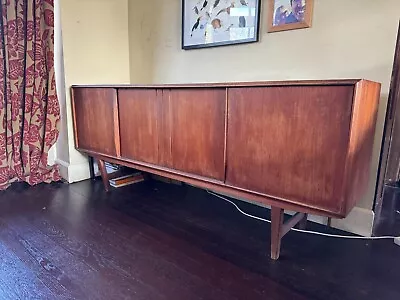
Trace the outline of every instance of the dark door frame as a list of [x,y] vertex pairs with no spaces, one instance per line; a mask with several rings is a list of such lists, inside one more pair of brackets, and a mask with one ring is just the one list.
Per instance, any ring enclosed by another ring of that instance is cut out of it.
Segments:
[[381,147],[380,160],[378,168],[378,176],[376,184],[374,210],[379,219],[379,216],[381,211],[385,186],[389,186],[393,187],[399,185],[400,157],[400,77],[400,21],[399,26],[396,45],[389,95],[385,120],[382,143]]

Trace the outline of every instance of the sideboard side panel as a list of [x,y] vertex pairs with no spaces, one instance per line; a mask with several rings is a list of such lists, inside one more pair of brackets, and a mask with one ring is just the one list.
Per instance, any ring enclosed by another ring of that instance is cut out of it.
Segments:
[[381,85],[379,83],[362,80],[356,86],[354,97],[354,101],[351,128],[350,140],[346,163],[346,174],[343,179],[346,185],[346,204],[343,208],[344,213],[348,214],[350,211],[364,195],[369,186],[375,189],[374,185],[369,185],[370,171],[372,153],[375,134],[376,121],[377,119]]
[[115,118],[115,111],[116,107],[115,103],[117,95],[115,89],[111,88],[73,88],[73,108],[74,118],[76,147],[81,150],[88,150],[112,156],[117,156],[116,142],[118,138],[115,135],[115,125],[117,121]]
[[227,152],[227,184],[255,191],[281,199],[286,199],[314,207],[339,213],[343,202],[343,177],[349,137],[353,93],[354,87],[350,85],[344,86],[301,86],[246,88],[229,88],[228,93],[228,129]]

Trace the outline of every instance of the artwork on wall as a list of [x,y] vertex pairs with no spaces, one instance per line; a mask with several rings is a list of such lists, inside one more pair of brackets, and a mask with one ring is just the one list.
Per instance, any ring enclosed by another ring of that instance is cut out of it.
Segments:
[[269,4],[268,11],[269,9],[268,24],[268,32],[273,32],[289,30],[305,28],[311,27],[312,21],[313,4],[313,0],[268,0]]
[[260,0],[182,0],[182,48],[187,49],[200,48],[227,45],[244,43],[257,42],[259,29]]

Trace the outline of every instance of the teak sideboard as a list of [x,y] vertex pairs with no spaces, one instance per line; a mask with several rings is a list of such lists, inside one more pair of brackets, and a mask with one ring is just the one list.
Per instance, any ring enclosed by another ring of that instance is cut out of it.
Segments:
[[[271,258],[279,258],[281,238],[295,225],[305,226],[308,213],[339,218],[345,218],[366,190],[380,93],[380,83],[356,79],[350,80],[263,82],[205,84],[128,86],[122,85],[72,86],[72,103],[76,149],[86,153],[98,160],[105,188],[110,189],[104,161],[125,165],[147,172],[167,177],[235,197],[271,206]],[[284,209],[298,212],[289,221],[284,222]]]

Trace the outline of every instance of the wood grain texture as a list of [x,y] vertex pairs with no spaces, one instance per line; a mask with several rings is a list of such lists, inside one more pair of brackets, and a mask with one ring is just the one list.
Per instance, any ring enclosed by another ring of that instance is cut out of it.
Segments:
[[119,157],[121,156],[121,149],[120,128],[121,128],[120,124],[119,109],[118,99],[117,92],[114,96],[113,102],[113,106],[114,128],[113,127],[114,133],[114,139],[116,152],[116,156]]
[[378,83],[367,81],[360,81],[356,86],[352,111],[351,131],[346,161],[345,173],[344,177],[345,191],[343,205],[343,215],[347,215],[350,211],[361,198],[368,187],[370,175],[370,169],[377,115],[378,111],[381,85]]
[[72,88],[72,86],[70,90],[71,98],[71,105],[73,124],[73,129],[75,148],[78,149],[79,147],[78,132],[76,116],[75,99],[74,92],[75,94],[75,88]]
[[271,257],[274,261],[275,260],[279,259],[280,254],[281,242],[281,234],[283,225],[284,217],[284,210],[278,207],[271,207]]
[[110,189],[109,177],[106,169],[105,162],[103,159],[97,159],[97,162],[101,175],[104,186],[106,192],[108,192]]
[[154,164],[158,164],[159,160],[159,141],[160,137],[159,118],[159,102],[157,98],[156,90],[132,89],[122,89],[118,91],[119,103],[120,126],[121,146],[121,156],[127,158]]
[[281,231],[281,237],[285,236],[292,228],[299,224],[299,225],[304,226],[306,222],[305,223],[306,217],[307,215],[303,213],[297,213],[294,215],[283,224]]
[[349,86],[323,87],[304,87],[282,88],[276,87],[267,88],[229,89],[229,96],[227,162],[227,169],[226,180],[228,184],[286,199],[339,213],[341,207],[343,184],[343,179],[340,174],[343,175],[348,143],[353,93],[353,87]]
[[77,148],[83,150],[91,150],[110,155],[117,156],[115,129],[114,111],[115,107],[114,103],[116,98],[116,90],[108,88],[74,88],[73,93],[73,104],[75,124],[75,140],[77,143]]
[[299,225],[300,229],[305,229],[307,222],[307,214],[303,213],[297,213],[289,218],[284,223],[284,209],[277,207],[272,206],[271,209],[271,259],[275,260],[279,259],[281,247],[281,242],[283,237],[290,232],[291,229],[297,225]]
[[173,128],[172,115],[170,101],[171,94],[170,89],[157,89],[157,96],[159,105],[158,112],[160,123],[159,147],[159,151],[158,155],[159,165],[165,167],[173,169],[172,154],[172,126]]
[[[361,197],[365,189],[365,178],[362,173],[367,174],[367,167],[365,163],[373,133],[379,95],[374,82],[356,80],[326,80],[322,81],[256,82],[249,83],[130,86],[115,86],[119,92],[117,103],[114,95],[110,97],[113,108],[113,125],[115,153],[105,153],[104,149],[82,149],[87,153],[97,158],[137,168],[144,171],[178,180],[234,196],[304,213],[312,213],[332,217],[344,217]],[[75,106],[76,99],[73,104],[76,127],[75,135],[79,146],[81,135],[88,136],[88,132],[81,130],[83,117],[78,115],[82,109]],[[73,87],[73,92],[91,91],[89,97],[94,98],[97,92],[106,88],[84,87]],[[103,137],[95,134],[86,140],[99,144]],[[356,176],[355,183],[351,186],[352,176]],[[122,157],[118,157],[119,141]],[[361,151],[356,151],[362,141]],[[118,112],[114,110],[118,103]],[[364,97],[367,104],[364,108]]]
[[201,176],[213,178],[223,181],[225,173],[224,160],[225,113],[225,108],[226,94],[225,89],[175,89],[170,91],[169,113],[171,114],[171,144],[172,168]]

